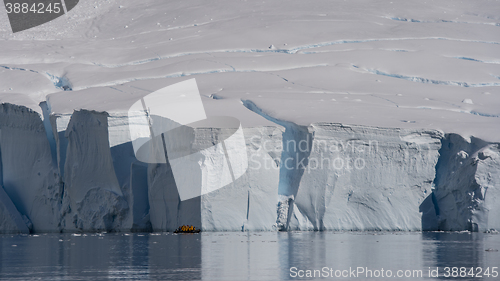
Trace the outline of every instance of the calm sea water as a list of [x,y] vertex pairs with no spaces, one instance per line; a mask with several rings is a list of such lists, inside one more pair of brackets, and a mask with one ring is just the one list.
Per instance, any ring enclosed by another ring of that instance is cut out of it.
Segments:
[[[458,233],[350,232],[345,233],[331,232],[290,232],[236,233],[216,232],[198,234],[146,233],[122,234],[81,234],[0,235],[0,280],[102,280],[113,279],[136,280],[311,280],[320,278],[334,280],[387,280],[390,271],[393,280],[500,280],[500,276],[494,277],[500,263],[500,239],[500,234]],[[466,268],[468,276],[453,278],[453,267],[457,267],[455,275],[460,276],[462,267]],[[305,278],[308,272],[317,278]],[[449,277],[445,277],[447,273],[445,267],[449,267]],[[439,277],[434,278],[428,277],[437,273]],[[490,277],[486,277],[487,268]]]

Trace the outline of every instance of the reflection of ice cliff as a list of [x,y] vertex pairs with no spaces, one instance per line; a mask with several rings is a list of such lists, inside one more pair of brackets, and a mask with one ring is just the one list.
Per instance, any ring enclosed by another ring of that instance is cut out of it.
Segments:
[[[462,230],[485,231],[492,228],[500,229],[499,210],[495,203],[500,193],[500,145],[474,138],[467,140],[458,135],[431,130],[393,129],[325,123],[318,123],[303,127],[271,118],[247,102],[248,108],[274,122],[276,126],[243,128],[248,162],[233,164],[249,167],[244,175],[220,189],[185,201],[180,200],[170,164],[144,164],[136,160],[130,139],[128,114],[109,113],[81,110],[69,115],[44,114],[44,118],[26,107],[9,104],[0,105],[0,147],[1,159],[0,222],[1,232],[116,231],[172,230],[182,224],[193,224],[205,230],[272,230],[275,225],[284,230]],[[192,149],[197,150],[226,137],[230,130],[222,128],[198,128],[193,131]],[[217,161],[221,150],[205,150],[199,166],[208,171],[219,171],[223,161]],[[218,185],[217,176],[203,183]]]

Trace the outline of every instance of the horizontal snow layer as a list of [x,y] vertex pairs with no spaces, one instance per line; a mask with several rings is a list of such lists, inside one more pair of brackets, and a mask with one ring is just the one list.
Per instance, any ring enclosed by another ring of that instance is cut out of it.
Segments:
[[[55,114],[70,114],[76,109],[116,112],[124,111],[141,96],[186,79],[196,78],[204,100],[213,99],[212,108],[237,113],[238,103],[229,104],[231,100],[250,99],[274,117],[304,126],[320,122],[412,129],[426,128],[459,134],[467,138],[473,136],[492,142],[500,142],[500,119],[500,19],[496,13],[500,8],[498,1],[428,1],[352,0],[339,3],[326,0],[308,1],[240,1],[220,0],[212,4],[202,0],[176,1],[147,0],[110,0],[87,2],[82,1],[64,17],[25,31],[13,34],[10,30],[6,13],[0,14],[0,101],[24,105],[38,111],[38,102],[49,100]],[[248,116],[239,119],[245,127],[269,126],[261,119]]]

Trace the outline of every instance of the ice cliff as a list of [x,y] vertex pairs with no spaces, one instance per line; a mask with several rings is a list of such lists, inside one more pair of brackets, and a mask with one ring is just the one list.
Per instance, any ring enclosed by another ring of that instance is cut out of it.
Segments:
[[[13,203],[20,215],[26,217],[26,225],[17,229],[28,227],[35,232],[58,231],[60,222],[60,199],[63,194],[63,184],[52,158],[50,146],[40,114],[25,107],[8,104],[0,104],[0,145],[2,168],[1,176],[2,184],[5,193],[2,193],[3,210],[9,210],[1,213],[2,221],[8,220],[8,217],[18,217],[14,208],[9,203],[9,199]],[[2,229],[2,231],[9,232],[16,229]],[[19,218],[14,220],[19,223]]]
[[[333,230],[460,230],[483,231],[500,228],[498,200],[500,196],[500,144],[434,130],[385,128],[328,123],[314,123],[308,126],[302,126],[275,118],[265,113],[250,101],[242,101],[251,114],[263,116],[276,126],[243,127],[248,163],[231,163],[249,167],[244,175],[221,189],[181,202],[170,164],[145,164],[136,160],[130,138],[128,113],[77,110],[70,114],[57,114],[50,111],[50,104],[41,103],[41,113],[23,106],[6,103],[0,104],[0,233],[126,231],[170,231],[183,224],[192,224],[206,231]],[[194,132],[193,148],[206,146],[226,137],[228,128],[196,128]],[[201,173],[218,170],[217,151],[206,150],[200,163]]]
[[477,138],[466,139],[456,134],[449,134],[443,141],[439,152],[441,156],[436,166],[435,189],[433,194],[436,220],[430,219],[433,223],[425,227],[429,229],[483,231],[500,228],[499,211],[500,207],[498,203],[500,182],[500,145],[487,143]]

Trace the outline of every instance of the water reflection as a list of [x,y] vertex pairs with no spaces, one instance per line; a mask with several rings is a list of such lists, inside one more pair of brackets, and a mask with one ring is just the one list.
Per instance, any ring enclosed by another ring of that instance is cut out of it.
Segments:
[[[473,233],[469,232],[455,233],[431,232],[422,234],[424,241],[423,245],[425,266],[434,268],[439,267],[439,272],[445,274],[444,267],[464,267],[468,270],[473,267],[475,272],[479,266],[483,270],[489,267],[491,272],[492,267],[499,266],[500,257],[496,250],[500,250],[500,242],[499,235],[495,234]],[[469,276],[465,279],[461,277],[461,280],[477,280],[476,277]],[[444,276],[440,276],[441,279],[449,279]],[[494,251],[486,251],[489,249]]]
[[280,233],[272,233],[264,232],[262,233],[214,233],[202,235],[202,250],[203,280],[279,280],[279,253],[278,244]]
[[[441,276],[435,279],[444,278],[444,267],[497,267],[500,260],[499,252],[484,250],[491,249],[500,249],[500,235],[475,233],[400,233],[369,232],[365,233],[299,232],[232,233],[207,233],[183,235],[175,235],[170,233],[140,234],[86,234],[76,236],[71,234],[21,235],[0,235],[0,280],[99,280],[103,279],[166,280],[297,280],[291,274],[290,268],[294,267],[298,270],[321,270],[326,267],[334,275],[336,270],[362,269],[392,271],[394,275],[399,270],[421,270],[424,277],[428,277],[428,269],[439,267]],[[349,276],[343,280],[358,280],[366,274],[354,278]]]
[[381,233],[377,232],[361,233],[302,232],[287,233],[287,238],[280,241],[284,246],[280,249],[286,258],[279,259],[284,263],[280,266],[287,271],[282,271],[281,279],[298,279],[291,276],[290,268],[295,267],[300,270],[318,270],[322,277],[335,277],[335,271],[340,274],[350,272],[345,279],[366,277],[365,274],[357,274],[355,278],[351,273],[352,269],[358,271],[358,267],[364,271],[371,270],[390,270],[395,271],[401,269],[422,268],[422,250],[420,246],[420,235],[415,233]]

